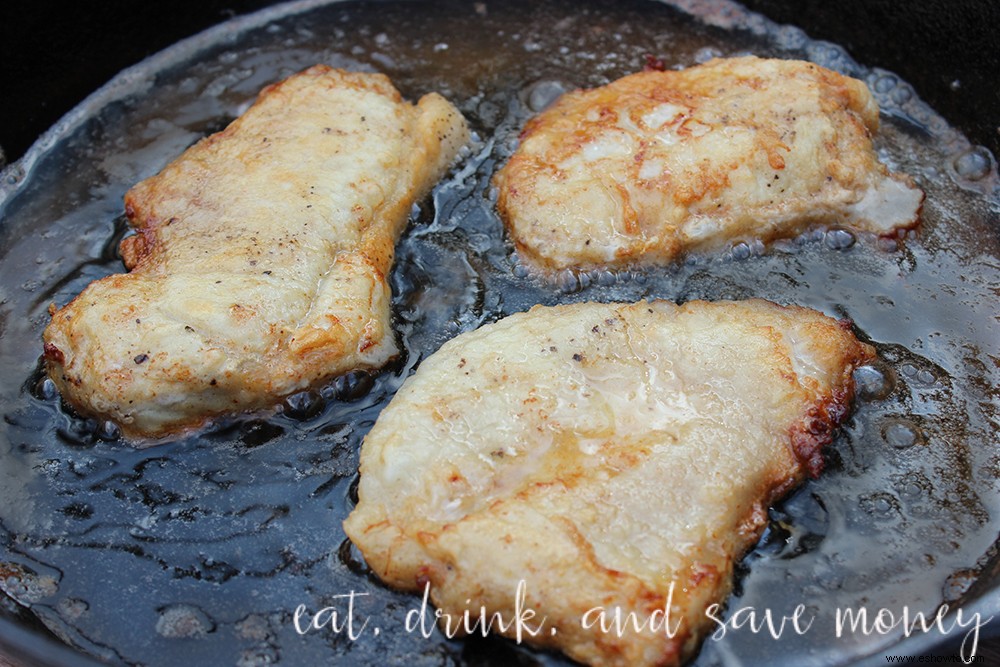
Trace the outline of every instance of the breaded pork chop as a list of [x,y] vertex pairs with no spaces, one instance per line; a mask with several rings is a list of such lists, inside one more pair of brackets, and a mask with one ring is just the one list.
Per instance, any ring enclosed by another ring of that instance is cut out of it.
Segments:
[[197,143],[158,174],[134,186],[125,196],[126,215],[137,233],[123,240],[120,250],[129,271],[96,281],[54,315],[43,336],[47,370],[66,400],[82,413],[116,422],[128,438],[153,438],[171,434],[223,413],[259,409],[350,369],[379,367],[397,351],[390,326],[388,273],[397,241],[415,200],[423,196],[452,162],[468,135],[461,113],[439,95],[429,93],[415,105],[406,103],[384,75],[350,73],[319,65],[264,89],[253,106],[224,130]]
[[518,149],[497,176],[499,210],[524,261],[544,271],[668,263],[686,252],[717,249],[740,240],[770,240],[798,235],[813,224],[839,225],[883,235],[916,224],[923,195],[906,176],[891,174],[877,158],[871,140],[879,125],[877,105],[864,83],[807,62],[743,57],[717,60],[680,71],[648,71],[634,74],[599,88],[568,93],[526,125]]
[[[359,502],[343,526],[377,575],[393,587],[420,592],[428,584],[431,601],[454,618],[480,616],[480,605],[509,622],[516,617],[518,584],[523,580],[524,608],[546,618],[544,627],[530,643],[560,649],[577,661],[597,665],[674,665],[689,657],[710,625],[705,606],[722,601],[730,589],[735,561],[760,537],[770,503],[822,467],[820,449],[847,411],[853,389],[852,368],[873,359],[873,350],[855,339],[844,325],[814,311],[753,300],[744,302],[580,304],[535,308],[451,340],[422,364],[385,409],[362,445]],[[673,639],[664,631],[602,631],[597,623],[602,608],[610,622],[617,608],[655,626],[668,608]]]

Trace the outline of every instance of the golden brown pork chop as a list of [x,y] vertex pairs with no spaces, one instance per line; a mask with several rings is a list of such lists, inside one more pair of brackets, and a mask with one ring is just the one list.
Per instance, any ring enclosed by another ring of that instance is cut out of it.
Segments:
[[543,271],[669,263],[686,252],[718,249],[734,242],[793,237],[815,224],[842,225],[883,235],[916,224],[923,194],[907,177],[889,173],[874,152],[871,138],[879,126],[878,107],[864,83],[807,62],[744,57],[716,60],[680,71],[648,71],[630,75],[601,88],[568,93],[526,125],[519,148],[495,179],[499,189],[498,207],[522,258]]
[[[846,413],[853,389],[852,368],[873,359],[873,349],[861,343],[842,324],[812,310],[755,300],[743,302],[602,304],[590,303],[536,308],[453,339],[425,361],[399,391],[363,442],[358,504],[343,526],[377,575],[393,587],[416,592],[429,585],[430,599],[453,620],[497,614],[509,625],[517,615],[519,583],[524,596],[520,609],[537,613],[522,628],[522,639],[542,647],[558,648],[576,660],[595,665],[674,665],[690,656],[711,623],[705,612],[709,604],[722,602],[730,589],[735,561],[756,542],[767,520],[767,505],[822,467],[821,448]],[[599,620],[612,621],[616,611],[647,624],[645,632],[601,630]],[[668,613],[673,639],[662,625]]]
[[109,276],[93,283],[54,316],[44,335],[46,367],[65,399],[82,413],[115,421],[129,438],[149,438],[171,434],[223,413],[259,409],[350,369],[378,367],[397,352],[389,321],[390,290],[387,281],[395,244],[413,205],[441,176],[468,138],[462,115],[437,93],[424,96],[416,106],[405,102],[384,75],[350,73],[318,65],[263,90],[253,106],[223,131],[200,141],[159,173],[130,189],[125,199],[127,217],[137,233],[121,242],[121,252],[129,273]]

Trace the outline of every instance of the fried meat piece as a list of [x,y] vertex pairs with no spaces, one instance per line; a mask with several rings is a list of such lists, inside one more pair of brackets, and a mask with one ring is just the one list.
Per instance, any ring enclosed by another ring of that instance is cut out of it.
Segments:
[[468,137],[463,116],[439,94],[427,94],[415,105],[407,103],[384,75],[351,73],[318,65],[263,90],[253,106],[221,132],[201,140],[155,176],[136,185],[125,196],[126,215],[137,233],[122,240],[120,250],[129,273],[112,275],[95,282],[54,315],[43,336],[47,370],[66,400],[82,414],[116,422],[129,439],[157,438],[198,426],[216,415],[264,408],[348,370],[379,367],[397,352],[390,326],[388,275],[396,242],[414,204],[444,173]]
[[744,57],[716,60],[680,71],[647,71],[627,76],[601,88],[568,93],[526,125],[518,149],[497,176],[498,208],[524,261],[542,272],[669,263],[685,253],[719,249],[736,242],[794,237],[813,225],[838,225],[883,236],[916,224],[924,194],[906,176],[891,174],[873,150],[872,137],[879,125],[878,106],[864,83],[808,62]]
[[[453,618],[480,616],[480,606],[510,623],[520,607],[546,619],[537,636],[521,638],[543,648],[558,648],[576,660],[593,665],[676,665],[690,656],[708,629],[707,605],[722,602],[730,590],[735,562],[757,541],[767,521],[767,506],[823,467],[820,450],[847,412],[853,390],[852,369],[873,359],[873,348],[857,341],[844,325],[812,310],[755,300],[743,302],[580,304],[534,308],[453,339],[421,364],[380,416],[362,446],[359,502],[343,526],[377,575],[389,585],[408,591],[428,590],[431,601]],[[652,622],[654,631],[602,631],[597,624],[601,614]],[[672,639],[662,624],[668,615]]]

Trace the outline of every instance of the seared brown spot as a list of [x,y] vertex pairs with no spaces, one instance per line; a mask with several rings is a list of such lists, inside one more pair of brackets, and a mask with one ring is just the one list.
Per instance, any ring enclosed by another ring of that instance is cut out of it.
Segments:
[[833,396],[827,401],[813,406],[802,421],[792,429],[790,434],[792,449],[810,477],[817,478],[824,469],[823,448],[832,442],[837,426],[846,414],[853,394],[853,386],[848,386],[834,391]]
[[703,580],[716,581],[719,577],[719,573],[717,568],[713,565],[709,564],[698,563],[691,567],[691,576],[690,580],[693,585],[698,586]]
[[646,54],[645,57],[644,71],[664,71],[666,68],[665,62],[661,59],[656,57],[651,54]]
[[43,347],[44,355],[45,359],[61,365],[65,363],[65,358],[63,352],[54,344],[46,342]]

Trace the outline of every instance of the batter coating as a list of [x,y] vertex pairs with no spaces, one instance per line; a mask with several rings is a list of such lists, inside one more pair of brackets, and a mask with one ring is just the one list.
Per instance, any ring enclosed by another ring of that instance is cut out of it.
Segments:
[[[539,634],[521,639],[592,665],[676,665],[690,656],[713,623],[704,613],[710,603],[722,603],[731,589],[734,564],[758,539],[767,521],[767,506],[822,467],[821,449],[847,412],[853,389],[852,369],[875,358],[872,348],[857,341],[843,324],[809,309],[751,302],[598,304],[590,303],[534,308],[448,341],[406,381],[365,439],[361,452],[359,502],[343,526],[376,574],[389,585],[409,591],[429,590],[431,602],[453,618],[478,617],[480,606],[510,622],[521,608],[537,612],[531,626],[546,618]],[[601,609],[610,620],[617,610],[623,617],[632,612],[641,623],[660,618],[660,630],[605,632],[598,625]],[[673,638],[661,626],[669,613]]]
[[133,187],[125,196],[126,215],[137,233],[123,240],[120,250],[129,272],[97,280],[53,316],[43,336],[47,370],[65,399],[82,414],[115,421],[128,439],[158,438],[198,426],[218,414],[266,408],[291,395],[352,369],[379,367],[397,352],[390,326],[388,275],[395,245],[413,205],[443,174],[469,136],[463,117],[444,97],[431,93],[414,105],[403,100],[384,75],[346,72],[318,65],[263,90],[255,104],[226,129],[197,143],[159,173]]
[[568,93],[526,125],[519,147],[497,176],[498,208],[522,259],[542,272],[670,263],[686,253],[720,249],[737,242],[793,237],[815,225],[839,225],[883,236],[916,224],[924,194],[905,176],[893,174],[878,160],[870,139],[879,126],[877,105],[864,83],[808,62],[745,57],[715,60],[680,71],[647,71],[631,75],[599,88]]

